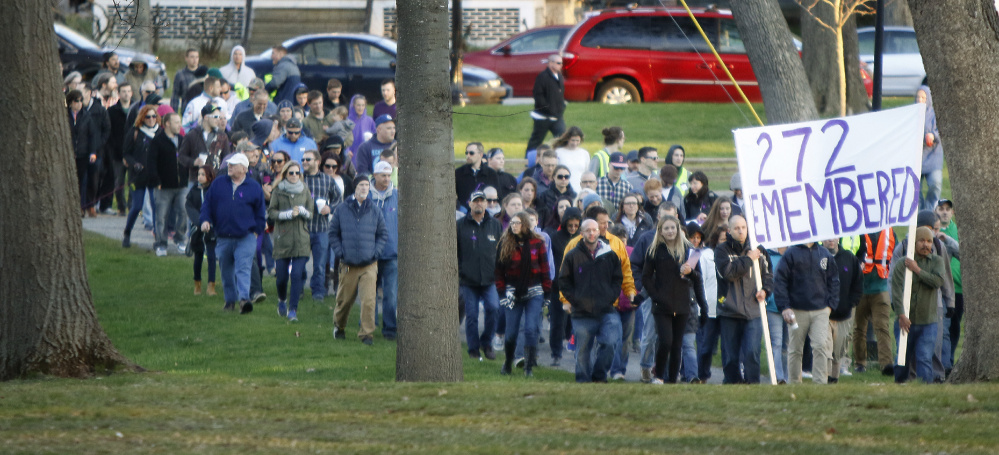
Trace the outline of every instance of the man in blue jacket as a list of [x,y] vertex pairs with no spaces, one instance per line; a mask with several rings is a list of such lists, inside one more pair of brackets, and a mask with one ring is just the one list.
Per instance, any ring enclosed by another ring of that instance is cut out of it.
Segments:
[[228,159],[227,176],[216,178],[205,193],[200,218],[202,231],[207,233],[213,226],[217,237],[216,254],[220,263],[224,288],[225,305],[224,310],[233,311],[238,300],[241,315],[253,311],[253,305],[249,300],[251,268],[256,247],[256,236],[265,232],[265,201],[263,191],[259,183],[247,177],[249,162],[245,154],[235,153]]
[[378,261],[377,283],[382,288],[382,335],[387,340],[394,340],[396,336],[396,315],[398,291],[398,206],[399,194],[397,189],[393,186],[391,178],[393,171],[392,164],[381,160],[374,167],[374,186],[371,190],[371,199],[381,212],[384,219],[387,231],[388,239]]
[[285,100],[295,103],[295,91],[301,83],[301,74],[297,64],[288,54],[288,49],[281,45],[273,46],[271,57],[273,65],[272,78],[269,83],[265,84],[265,89],[269,92],[278,91],[274,98],[275,104]]
[[334,313],[334,326],[333,334],[335,339],[345,339],[346,335],[344,330],[351,307],[359,294],[361,299],[361,326],[357,337],[366,345],[372,345],[375,328],[376,290],[378,267],[378,262],[388,240],[388,234],[382,214],[369,198],[370,184],[366,175],[360,174],[354,180],[355,189],[353,194],[335,209],[330,229],[330,237],[331,245],[341,263],[339,272],[340,276]]
[[802,354],[806,336],[810,338],[813,357],[813,383],[827,384],[829,361],[831,353],[829,314],[838,307],[840,296],[840,279],[836,262],[832,254],[816,242],[810,242],[789,247],[776,268],[774,279],[774,296],[777,307],[789,325],[788,383],[801,383],[802,373]]

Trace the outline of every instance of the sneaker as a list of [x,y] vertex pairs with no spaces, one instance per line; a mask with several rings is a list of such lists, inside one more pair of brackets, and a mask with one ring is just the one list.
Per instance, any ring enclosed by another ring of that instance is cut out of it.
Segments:
[[288,318],[290,322],[296,322],[298,321],[296,311],[294,310],[292,310],[288,312]]
[[521,357],[520,358],[516,358],[514,361],[514,363],[517,368],[523,368],[525,364],[525,359]]
[[234,311],[235,309],[235,303],[231,302],[227,302],[224,306],[223,311]]
[[474,350],[476,351],[470,351],[469,353],[469,357],[474,360],[482,361],[482,358],[479,352],[479,350]]
[[852,372],[850,372],[850,368],[845,365],[840,369],[840,375],[843,376],[852,376]]
[[625,375],[621,373],[617,373],[613,375],[612,374],[612,379],[615,380],[624,381],[625,379]]
[[492,347],[494,351],[503,350],[504,348],[504,337],[502,336],[497,336],[499,335],[493,337]]
[[866,372],[866,368],[865,365],[857,365],[854,370],[858,373],[862,373],[861,374]]
[[552,367],[558,368],[560,367],[561,357],[557,356],[552,358],[552,361],[550,365]]
[[831,377],[827,377],[827,384],[834,384],[838,383],[838,378]]
[[343,340],[347,337],[345,337],[345,332],[341,329],[334,327],[333,330],[333,336],[335,340]]
[[641,382],[645,383],[649,383],[651,382],[653,378],[652,376],[652,372],[650,368],[642,368],[641,371]]
[[253,306],[252,302],[248,301],[241,301],[239,306],[240,308],[240,314],[247,314],[252,312],[253,310]]
[[184,254],[185,254],[186,250],[186,245],[182,243],[178,243],[177,242],[176,247],[179,253]]
[[277,311],[279,316],[284,317],[288,316],[286,304],[284,301],[280,301],[277,307]]
[[122,240],[122,247],[125,248],[130,248],[131,245],[130,240],[130,233],[125,233]]
[[265,293],[261,292],[260,293],[254,294],[251,299],[251,303],[258,303],[262,302],[266,299],[267,295]]
[[491,347],[487,347],[483,350],[483,354],[486,359],[491,360],[495,360],[496,358],[495,352]]
[[361,341],[364,344],[368,346],[372,346],[373,344],[373,337],[369,336],[362,338]]
[[163,257],[167,256],[167,251],[165,248],[157,247],[155,251],[156,256],[159,257]]
[[117,214],[117,211],[112,208],[107,208],[100,212],[101,214],[106,215],[112,216]]
[[806,379],[810,379],[813,378],[811,371],[803,371],[802,374],[802,378]]
[[664,383],[665,382],[661,379],[657,378],[653,378],[651,381],[651,384],[656,385],[663,385]]

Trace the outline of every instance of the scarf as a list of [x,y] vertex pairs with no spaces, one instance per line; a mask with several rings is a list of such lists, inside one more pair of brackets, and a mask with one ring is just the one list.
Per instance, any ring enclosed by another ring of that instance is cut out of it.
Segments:
[[304,189],[304,183],[301,179],[296,183],[291,183],[286,180],[282,180],[278,185],[278,189],[286,192],[292,194],[300,194]]
[[151,138],[154,137],[157,132],[158,132],[159,126],[158,124],[154,125],[152,128],[148,127],[143,124],[139,129],[141,132]]

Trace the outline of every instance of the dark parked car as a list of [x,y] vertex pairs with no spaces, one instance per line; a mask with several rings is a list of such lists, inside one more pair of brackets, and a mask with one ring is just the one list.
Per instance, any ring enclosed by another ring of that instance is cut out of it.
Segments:
[[549,55],[558,52],[559,46],[572,26],[566,25],[556,25],[529,30],[516,35],[489,49],[465,54],[464,62],[497,72],[513,89],[513,96],[528,97],[532,96],[533,86],[536,77],[546,66],[546,60]]
[[147,71],[153,71],[157,74],[156,83],[158,88],[166,89],[168,85],[167,68],[156,56],[123,47],[100,46],[91,39],[77,32],[62,24],[56,23],[54,27],[59,49],[60,59],[63,65],[63,77],[74,71],[79,71],[85,80],[90,80],[102,67],[104,53],[110,51],[117,53],[121,67],[126,68],[134,60],[145,62],[148,67]]
[[[344,85],[343,93],[347,99],[358,93],[363,94],[371,103],[381,99],[380,84],[385,79],[395,77],[397,46],[395,41],[377,36],[360,34],[314,34],[292,38],[282,43],[300,68],[302,82],[310,89],[324,92],[329,79],[337,77]],[[463,65],[463,89],[472,104],[498,103],[512,91],[495,72],[469,65]],[[247,59],[245,63],[261,76],[272,73],[271,49]]]

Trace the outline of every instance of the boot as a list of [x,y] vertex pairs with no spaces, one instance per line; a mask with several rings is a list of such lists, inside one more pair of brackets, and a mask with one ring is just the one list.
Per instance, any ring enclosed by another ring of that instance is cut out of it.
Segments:
[[533,377],[532,367],[536,365],[537,357],[537,347],[525,347],[526,362],[524,370],[525,377],[529,378]]
[[194,295],[201,295],[202,293],[202,284],[200,280],[196,280],[194,283]]
[[217,295],[216,291],[215,282],[210,282],[208,283],[207,294],[209,296],[215,296]]
[[123,235],[122,246],[124,248],[130,248],[131,244],[130,243],[130,231],[124,231]]
[[87,212],[89,217],[95,217],[97,216],[96,212],[96,208],[93,206],[92,206],[88,208]]
[[512,371],[512,366],[515,355],[516,343],[505,343],[504,347],[505,351],[505,358],[503,366],[501,370],[501,375],[510,375]]

